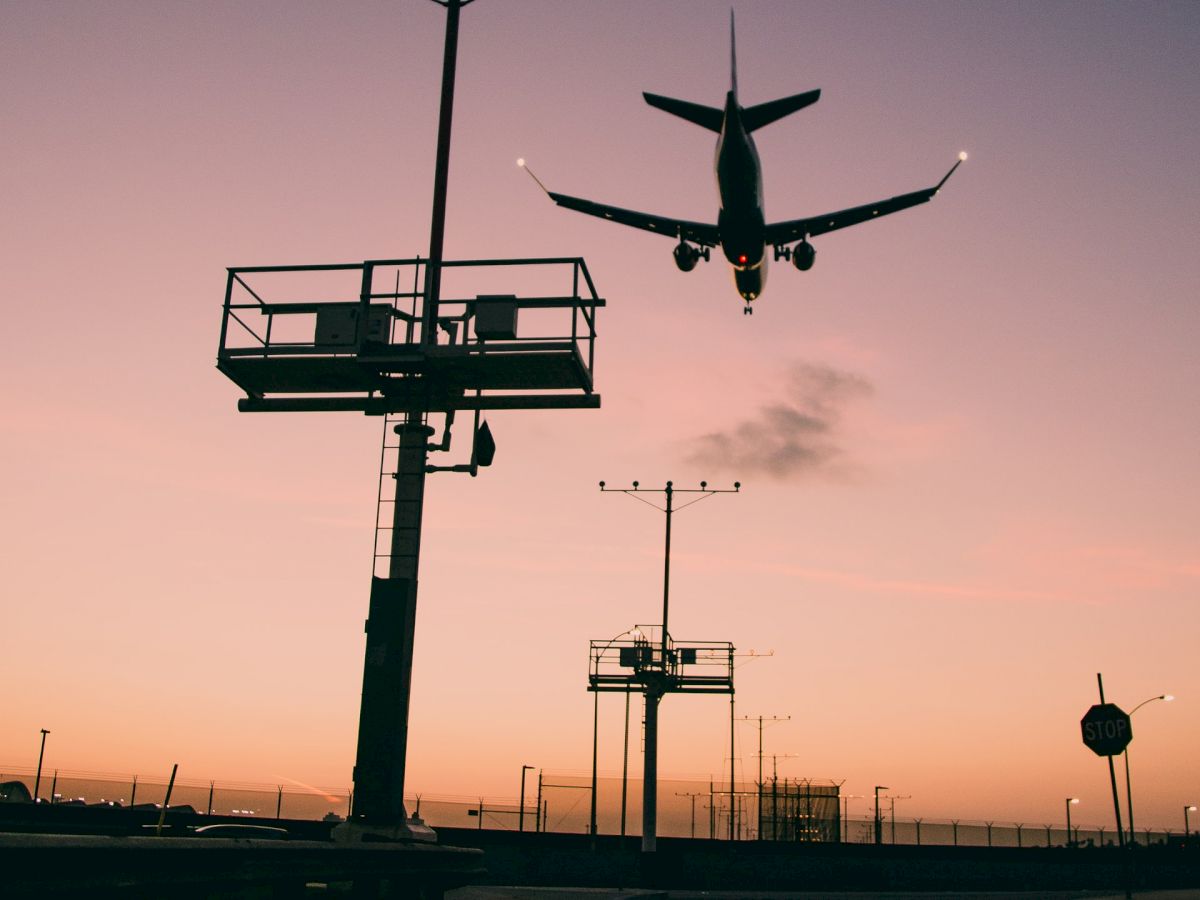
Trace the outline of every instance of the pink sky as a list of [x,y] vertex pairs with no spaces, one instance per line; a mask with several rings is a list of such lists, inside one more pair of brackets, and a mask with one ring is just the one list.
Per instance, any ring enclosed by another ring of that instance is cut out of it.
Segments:
[[[1131,754],[1138,826],[1179,827],[1180,805],[1198,801],[1200,517],[1200,313],[1197,8],[1193,3],[738,3],[739,86],[746,105],[819,86],[819,104],[758,133],[769,220],[815,214],[934,184],[962,148],[972,157],[931,205],[816,240],[817,264],[808,274],[777,264],[754,317],[744,317],[723,263],[676,272],[668,241],[554,208],[513,164],[522,155],[551,189],[672,216],[713,221],[712,135],[645,106],[642,89],[718,105],[728,84],[727,2],[478,2],[464,10],[446,248],[448,258],[583,255],[605,298],[596,370],[602,410],[492,414],[497,464],[478,478],[434,476],[427,492],[408,788],[433,793],[514,796],[523,764],[579,772],[590,767],[592,697],[586,691],[587,643],[659,617],[662,519],[642,505],[598,492],[596,482],[744,483],[742,495],[712,499],[676,519],[671,631],[680,639],[726,640],[775,655],[737,669],[737,714],[793,716],[767,733],[782,775],[842,779],[851,794],[885,783],[906,795],[905,816],[1060,822],[1064,796],[1080,796],[1080,822],[1111,823],[1106,767],[1079,743],[1079,723],[1103,671],[1109,698],[1128,707],[1164,691],[1179,698],[1138,712]],[[205,778],[349,784],[358,712],[380,422],[351,415],[239,416],[236,389],[213,369],[226,266],[355,261],[426,253],[444,12],[428,1],[350,4],[7,3],[0,12],[0,245],[9,348],[2,391],[5,712],[0,764],[34,765],[40,728],[51,728],[47,766]],[[663,704],[660,772],[704,776],[726,770],[728,708],[722,699],[669,697]],[[827,425],[822,466],[781,470],[757,451],[775,445],[752,427],[770,407],[819,415]],[[620,773],[620,699],[603,697],[600,769]],[[730,464],[701,455],[707,434],[747,432]],[[752,778],[755,735],[741,725],[737,765]]]

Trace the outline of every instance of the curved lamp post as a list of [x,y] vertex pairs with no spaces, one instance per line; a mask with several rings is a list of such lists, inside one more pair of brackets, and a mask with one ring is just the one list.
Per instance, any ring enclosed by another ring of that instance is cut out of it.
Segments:
[[1069,797],[1065,799],[1067,834],[1067,839],[1066,843],[1067,847],[1071,847],[1073,843],[1072,837],[1071,814],[1071,806],[1080,803],[1079,798]]
[[[1129,821],[1129,842],[1132,847],[1136,839],[1133,821],[1133,812],[1128,753],[1128,744],[1122,754],[1124,758],[1125,775],[1127,794],[1127,806]],[[1174,700],[1174,696],[1169,694],[1162,694],[1147,699],[1136,705],[1130,712],[1130,716],[1143,706],[1157,700],[1162,700],[1168,702]]]

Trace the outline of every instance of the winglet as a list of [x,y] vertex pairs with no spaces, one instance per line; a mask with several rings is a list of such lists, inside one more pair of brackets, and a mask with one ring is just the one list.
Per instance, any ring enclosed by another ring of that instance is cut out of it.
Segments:
[[524,169],[527,173],[542,190],[550,197],[551,193],[537,177],[527,165],[524,158],[518,158],[517,164],[520,168]]
[[968,157],[967,151],[963,151],[958,154],[958,159],[948,172],[935,187],[933,193],[936,194],[956,170]]

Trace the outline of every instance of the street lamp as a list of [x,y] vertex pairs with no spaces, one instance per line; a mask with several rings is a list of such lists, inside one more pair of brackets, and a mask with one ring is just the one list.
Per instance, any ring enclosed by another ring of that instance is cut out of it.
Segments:
[[525,811],[525,785],[526,771],[534,769],[536,766],[526,765],[522,765],[521,778],[520,800],[519,819],[519,831],[523,832],[523,827]]
[[[41,744],[35,781],[34,803],[39,802],[39,797],[40,781],[46,736],[50,732],[46,729],[40,729],[41,737]],[[50,799],[53,801],[53,797]]]
[[1190,834],[1189,812],[1198,810],[1195,805],[1189,805],[1183,807],[1185,822],[1185,841]]
[[[1127,793],[1127,805],[1129,821],[1129,837],[1130,847],[1135,843],[1135,833],[1133,819],[1133,812],[1128,753],[1128,744],[1123,752]],[[1169,702],[1173,700],[1175,696],[1168,694],[1164,694],[1149,698],[1136,705],[1130,712],[1130,716],[1140,708],[1148,703],[1158,700]]]
[[879,792],[882,790],[889,790],[888,786],[882,786],[876,785],[874,788],[874,842],[877,846],[882,844],[882,821],[880,816],[879,799]]
[[1081,801],[1077,798],[1066,798],[1065,804],[1066,809],[1067,840],[1066,844],[1068,847],[1072,846],[1071,806],[1079,803]]

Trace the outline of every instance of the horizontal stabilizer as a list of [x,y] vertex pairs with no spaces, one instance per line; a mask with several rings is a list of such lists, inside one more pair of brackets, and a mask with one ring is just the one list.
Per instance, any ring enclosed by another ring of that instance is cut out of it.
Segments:
[[816,102],[820,96],[820,88],[810,91],[764,103],[743,109],[741,115],[743,124],[747,132],[751,132]]
[[724,114],[723,110],[659,95],[644,92],[643,96],[648,104],[701,126],[709,130],[720,133]]

